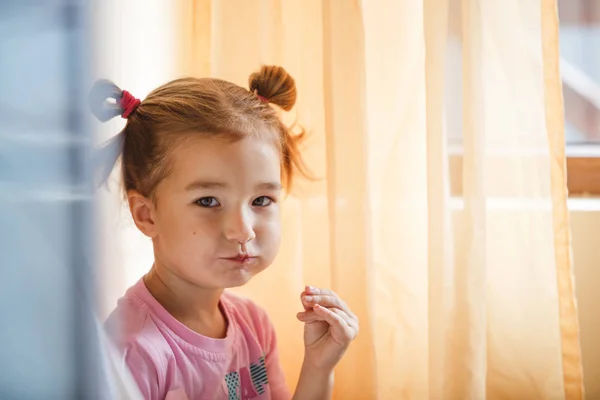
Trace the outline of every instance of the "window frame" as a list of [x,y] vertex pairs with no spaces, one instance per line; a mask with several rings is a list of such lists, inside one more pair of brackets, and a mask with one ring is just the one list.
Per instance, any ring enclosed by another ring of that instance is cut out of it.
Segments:
[[[581,197],[600,197],[600,157],[592,155],[585,155],[570,155],[566,157],[567,177],[567,186],[570,198]],[[462,181],[463,157],[461,154],[450,154],[448,158],[450,194],[454,197],[460,197],[463,193]]]

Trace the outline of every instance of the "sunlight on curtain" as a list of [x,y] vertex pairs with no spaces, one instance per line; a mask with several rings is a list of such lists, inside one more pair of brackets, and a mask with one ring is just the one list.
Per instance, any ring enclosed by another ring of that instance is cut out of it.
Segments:
[[[296,109],[285,118],[298,121],[311,134],[305,144],[305,158],[319,181],[299,181],[283,209],[284,241],[276,264],[240,291],[268,309],[278,331],[281,356],[290,386],[295,385],[303,355],[302,326],[294,317],[300,307],[299,294],[305,284],[332,287],[351,305],[361,319],[361,335],[336,371],[336,399],[583,399],[583,391],[566,206],[562,104],[557,63],[558,49],[555,1],[525,2],[517,0],[381,0],[377,2],[297,0],[183,0],[178,3],[177,42],[179,75],[215,76],[247,86],[247,76],[261,64],[282,64],[296,79],[299,97]],[[448,144],[453,137],[458,139],[458,152],[463,155],[462,198],[449,197]],[[141,265],[142,241],[129,236],[130,248],[122,243],[118,266]],[[146,270],[136,268],[136,280]]]

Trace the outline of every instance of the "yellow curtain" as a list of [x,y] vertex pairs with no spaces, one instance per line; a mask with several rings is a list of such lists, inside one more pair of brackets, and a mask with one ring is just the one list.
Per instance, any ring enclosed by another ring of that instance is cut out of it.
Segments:
[[[283,207],[284,242],[276,264],[240,291],[268,309],[277,329],[281,356],[291,388],[295,385],[303,355],[302,326],[294,317],[300,307],[299,294],[305,284],[331,287],[347,300],[361,320],[361,334],[336,371],[335,399],[583,399],[583,389],[566,198],[562,98],[558,65],[558,26],[555,0],[368,0],[181,0],[178,18],[180,75],[215,76],[246,85],[247,75],[261,64],[282,64],[296,79],[299,95],[298,105],[287,120],[297,119],[310,135],[303,154],[319,181],[300,181]],[[448,168],[451,153],[462,157],[462,172],[457,175]],[[462,194],[450,196],[450,179],[459,180]]]

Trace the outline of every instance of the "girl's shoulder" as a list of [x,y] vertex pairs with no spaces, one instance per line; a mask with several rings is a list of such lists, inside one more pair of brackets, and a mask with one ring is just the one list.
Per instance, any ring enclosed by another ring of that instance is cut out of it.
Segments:
[[140,353],[138,356],[159,364],[163,364],[167,361],[163,359],[162,354],[168,354],[169,345],[165,339],[164,334],[153,316],[150,306],[137,295],[139,283],[130,288],[126,293],[118,302],[116,307],[110,315],[104,325],[107,334],[119,351],[127,357]]
[[151,316],[149,311],[143,304],[136,300],[126,296],[119,300],[118,304],[105,323],[105,330],[114,347],[116,357],[124,362],[145,399],[151,399],[164,398],[164,393],[170,378],[168,374],[169,366],[172,362],[173,357],[168,344],[163,334]]
[[143,332],[149,328],[149,313],[143,304],[139,303],[134,299],[123,297],[118,302],[117,306],[108,317],[105,323],[105,328],[110,338],[120,347],[137,342]]

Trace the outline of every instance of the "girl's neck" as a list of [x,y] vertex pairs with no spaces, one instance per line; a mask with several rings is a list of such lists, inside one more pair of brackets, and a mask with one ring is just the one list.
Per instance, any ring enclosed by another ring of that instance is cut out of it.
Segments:
[[144,282],[148,290],[155,299],[175,318],[192,330],[202,335],[215,338],[225,338],[227,327],[227,321],[219,305],[223,289],[203,289],[176,276],[155,264],[148,274],[144,275]]

